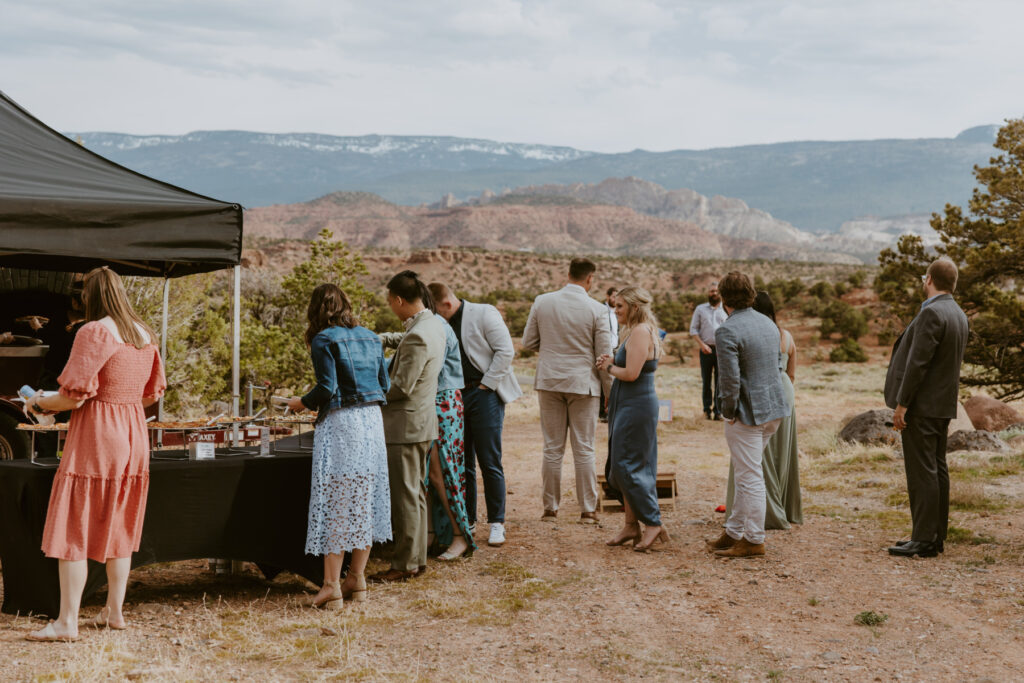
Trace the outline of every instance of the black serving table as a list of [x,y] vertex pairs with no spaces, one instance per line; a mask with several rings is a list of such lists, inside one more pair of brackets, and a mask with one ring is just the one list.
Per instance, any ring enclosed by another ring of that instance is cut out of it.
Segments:
[[[269,579],[286,569],[319,585],[323,577],[323,558],[304,554],[310,488],[311,454],[292,453],[261,457],[253,453],[230,454],[222,450],[214,460],[188,460],[184,451],[155,451],[151,463],[149,493],[140,550],[132,556],[132,567],[161,562],[208,558],[222,558],[255,562]],[[2,612],[56,616],[59,611],[58,561],[44,557],[40,547],[56,461],[32,463],[26,460],[0,461],[0,554],[4,588]],[[89,574],[83,598],[95,593],[107,583],[103,564],[89,561]]]

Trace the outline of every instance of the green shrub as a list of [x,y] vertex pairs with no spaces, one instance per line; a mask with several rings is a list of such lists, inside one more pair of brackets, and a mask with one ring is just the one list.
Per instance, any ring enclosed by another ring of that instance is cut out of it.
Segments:
[[831,350],[829,357],[831,362],[865,362],[868,360],[866,354],[857,341],[849,338],[843,338],[839,344]]

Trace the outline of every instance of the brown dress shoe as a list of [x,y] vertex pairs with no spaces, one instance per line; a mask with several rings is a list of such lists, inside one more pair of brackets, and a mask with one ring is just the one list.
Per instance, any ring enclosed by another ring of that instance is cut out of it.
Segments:
[[553,522],[557,520],[557,510],[545,510],[541,518],[541,521]]
[[599,522],[596,512],[582,512],[580,518],[580,524],[598,524]]
[[420,571],[404,571],[392,568],[372,575],[366,578],[368,583],[388,583],[404,581],[419,575]]
[[759,556],[765,555],[765,547],[764,543],[758,544],[749,543],[744,537],[735,542],[733,546],[729,548],[715,551],[716,556],[731,558],[741,558]]
[[727,534],[724,531],[719,538],[714,540],[705,540],[706,545],[709,552],[731,548],[737,541]]

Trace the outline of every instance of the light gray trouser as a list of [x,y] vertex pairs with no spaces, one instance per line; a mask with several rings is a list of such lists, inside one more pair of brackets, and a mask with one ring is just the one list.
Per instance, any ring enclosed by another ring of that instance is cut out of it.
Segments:
[[735,494],[731,513],[725,524],[726,533],[733,539],[745,538],[751,544],[763,544],[765,539],[766,492],[762,464],[762,455],[766,445],[781,423],[781,418],[761,425],[749,426],[737,420],[732,423],[726,423],[724,429],[726,440],[730,450],[735,477]]
[[565,449],[567,431],[569,436],[574,458],[576,489],[582,513],[596,511],[597,499],[597,487],[594,443],[600,398],[596,396],[539,390],[540,419],[544,443],[542,473],[544,510],[555,510],[559,509],[562,462]]

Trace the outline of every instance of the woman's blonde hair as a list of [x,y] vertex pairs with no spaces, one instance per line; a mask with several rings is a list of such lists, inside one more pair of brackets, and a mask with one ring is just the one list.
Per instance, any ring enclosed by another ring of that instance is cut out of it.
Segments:
[[641,287],[633,286],[626,286],[619,291],[617,295],[627,307],[627,316],[624,326],[628,331],[642,325],[649,325],[654,345],[656,357],[660,355],[660,342],[659,327],[657,319],[651,308],[653,298],[649,291]]
[[[126,291],[120,277],[108,267],[104,266],[91,271],[84,277],[82,294],[85,304],[85,317],[87,321],[97,321],[109,316],[115,324],[123,341],[141,349],[155,342],[156,338],[152,331],[134,311],[129,302]],[[140,331],[138,326],[142,327],[148,338]]]

